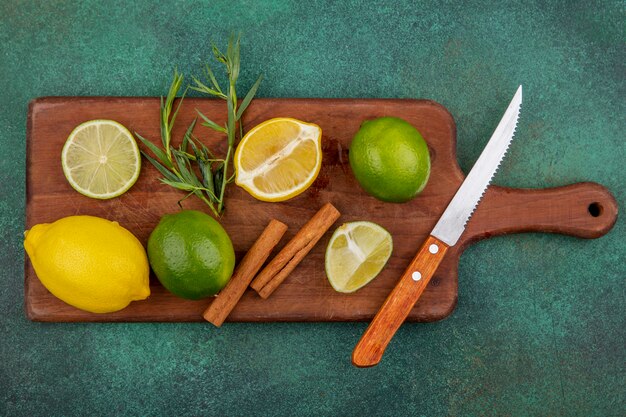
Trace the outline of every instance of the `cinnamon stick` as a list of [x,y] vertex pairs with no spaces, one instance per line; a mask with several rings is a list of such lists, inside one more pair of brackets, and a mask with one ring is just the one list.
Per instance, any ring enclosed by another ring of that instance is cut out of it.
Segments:
[[268,282],[258,293],[261,297],[265,299],[269,297],[278,286],[280,285],[317,243],[317,240],[312,240],[309,244],[297,252],[289,262],[275,275],[273,279]]
[[338,210],[330,203],[326,203],[297,233],[276,256],[251,283],[251,287],[263,298],[269,297],[273,292],[287,277],[310,251],[335,221],[339,218],[340,214]]
[[255,275],[269,256],[274,247],[276,246],[287,229],[287,225],[277,220],[271,220],[268,225],[238,265],[227,285],[218,295],[204,312],[203,317],[216,326],[220,327],[243,295]]

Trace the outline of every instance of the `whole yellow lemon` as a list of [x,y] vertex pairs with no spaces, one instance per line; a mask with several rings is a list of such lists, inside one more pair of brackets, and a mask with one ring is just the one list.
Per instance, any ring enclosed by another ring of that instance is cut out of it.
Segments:
[[37,224],[25,233],[24,246],[38,277],[44,286],[54,295],[63,301],[80,309],[96,313],[114,312],[123,309],[132,301],[145,299],[150,295],[149,280],[149,266],[145,250],[137,238],[131,233],[116,222],[96,217],[83,215],[65,217],[53,223]]

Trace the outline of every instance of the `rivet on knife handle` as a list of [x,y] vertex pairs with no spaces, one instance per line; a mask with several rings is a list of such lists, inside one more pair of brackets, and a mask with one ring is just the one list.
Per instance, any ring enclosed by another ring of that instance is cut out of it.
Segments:
[[395,333],[402,324],[427,285],[443,258],[448,248],[446,244],[430,235],[421,247],[417,254],[404,273],[365,332],[353,351],[352,361],[355,366],[362,367],[375,366],[381,359],[385,349]]

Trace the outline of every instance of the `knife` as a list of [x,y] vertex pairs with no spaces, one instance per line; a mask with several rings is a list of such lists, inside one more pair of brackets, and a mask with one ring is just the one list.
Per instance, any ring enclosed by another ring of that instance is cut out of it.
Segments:
[[514,136],[522,101],[522,87],[521,84],[485,148],[428,237],[392,291],[389,295],[357,344],[352,355],[352,363],[358,367],[369,367],[378,364],[388,344],[419,298],[450,247],[457,243],[467,224],[498,168]]

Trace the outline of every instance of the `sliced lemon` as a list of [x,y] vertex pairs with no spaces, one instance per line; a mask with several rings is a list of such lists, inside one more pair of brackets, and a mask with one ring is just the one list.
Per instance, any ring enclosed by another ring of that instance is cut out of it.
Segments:
[[124,126],[117,122],[110,120],[93,120],[81,124],[72,131],[67,140],[62,151],[62,164],[64,173],[71,186],[80,193],[91,198],[104,199],[112,198],[120,195],[127,191],[137,180],[141,165],[140,154],[137,144],[132,135]]
[[293,197],[305,191],[315,180],[320,170],[322,161],[321,141],[322,131],[318,125],[307,123],[291,118],[275,118],[266,121],[250,130],[243,138],[235,153],[234,162],[236,173],[236,183],[256,198],[263,201],[283,201]]
[[344,223],[333,234],[326,249],[325,260],[325,268],[329,282],[336,291],[344,293],[351,293],[366,285],[378,275],[387,262],[393,250],[392,235],[382,227],[374,223],[365,221]]

